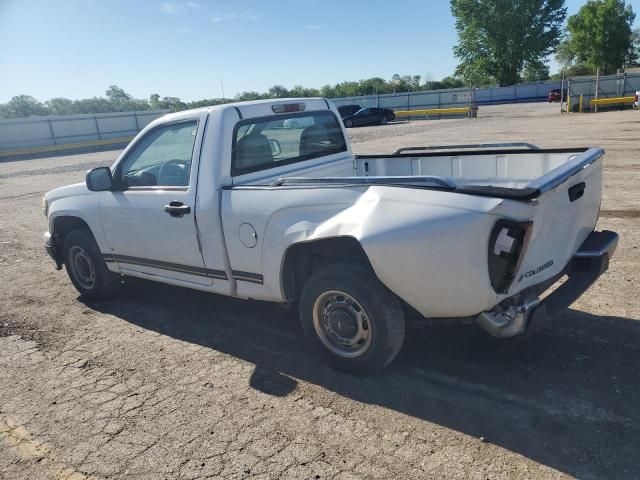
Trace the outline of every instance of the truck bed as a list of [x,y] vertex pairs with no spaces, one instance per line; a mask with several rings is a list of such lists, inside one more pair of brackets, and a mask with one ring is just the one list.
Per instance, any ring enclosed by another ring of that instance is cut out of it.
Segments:
[[[531,146],[460,146],[442,150],[421,149],[404,150],[388,155],[360,155],[353,159],[354,177],[321,177],[312,171],[300,171],[297,178],[285,177],[272,183],[270,188],[325,190],[331,198],[339,199],[342,191],[357,192],[376,203],[377,221],[383,229],[392,228],[397,217],[416,215],[411,234],[419,236],[424,255],[417,257],[407,241],[404,249],[393,249],[393,266],[388,270],[403,271],[402,277],[386,276],[383,267],[373,266],[386,285],[395,292],[403,292],[402,297],[424,315],[436,318],[452,311],[451,305],[457,305],[454,316],[469,315],[483,303],[482,309],[492,308],[502,300],[550,280],[562,273],[580,247],[594,230],[599,215],[602,187],[602,148],[541,149]],[[479,289],[482,279],[461,280],[455,272],[466,270],[481,271],[487,261],[489,233],[501,219],[530,224],[525,251],[519,262],[515,279],[508,290],[496,292]],[[448,237],[456,223],[452,209],[464,212],[479,212],[481,225],[469,225],[456,234]],[[440,272],[439,282],[428,291],[434,296],[425,300],[426,291],[411,285],[421,285],[424,272]],[[387,245],[376,252],[360,229],[360,240],[372,257],[387,257]],[[432,308],[442,298],[447,298],[447,309]],[[459,265],[451,259],[461,257]]]
[[389,155],[360,155],[354,157],[354,175],[349,177],[282,177],[274,184],[358,184],[403,185],[408,187],[445,189],[462,193],[529,201],[554,188],[600,158],[605,152],[599,148],[572,148],[542,149],[529,144],[490,144],[486,145],[466,145],[442,147],[410,147]]

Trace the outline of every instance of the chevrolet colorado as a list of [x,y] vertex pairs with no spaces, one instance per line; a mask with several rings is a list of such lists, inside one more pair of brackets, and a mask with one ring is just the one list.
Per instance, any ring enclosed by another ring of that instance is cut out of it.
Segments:
[[[268,100],[222,105],[170,114],[152,122],[131,141],[112,166],[89,170],[85,182],[48,191],[43,201],[49,227],[44,236],[45,247],[59,269],[64,265],[74,285],[86,299],[104,298],[116,293],[125,277],[130,276],[236,297],[297,305],[306,339],[336,368],[357,373],[372,373],[385,367],[400,351],[405,332],[405,315],[410,313],[433,319],[472,319],[495,337],[518,335],[571,304],[606,270],[619,238],[613,231],[594,232],[602,197],[602,148],[540,148],[527,144],[502,144],[412,147],[390,154],[353,156],[337,108],[324,98]],[[561,280],[565,282],[549,294],[548,289]]]

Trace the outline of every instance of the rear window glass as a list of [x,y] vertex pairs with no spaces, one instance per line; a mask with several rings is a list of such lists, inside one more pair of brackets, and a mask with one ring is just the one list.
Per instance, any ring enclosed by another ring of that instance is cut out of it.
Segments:
[[232,164],[232,175],[237,175],[270,168],[346,151],[346,143],[337,119],[332,112],[314,112],[305,114],[299,113],[266,118],[245,120],[239,124],[234,133]]

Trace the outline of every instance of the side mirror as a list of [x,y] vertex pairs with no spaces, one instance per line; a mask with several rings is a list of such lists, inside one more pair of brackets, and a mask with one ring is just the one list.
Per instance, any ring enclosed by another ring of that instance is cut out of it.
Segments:
[[271,152],[273,156],[277,156],[281,154],[282,151],[281,148],[279,141],[275,139],[271,139],[270,138],[269,143],[271,150]]
[[113,184],[113,180],[111,171],[109,167],[99,167],[91,170],[87,172],[86,179],[86,184],[87,188],[91,191],[108,191],[112,189]]

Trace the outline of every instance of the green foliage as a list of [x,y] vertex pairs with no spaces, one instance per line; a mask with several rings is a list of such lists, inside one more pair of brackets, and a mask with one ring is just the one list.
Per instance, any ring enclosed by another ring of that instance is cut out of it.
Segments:
[[458,43],[454,48],[454,54],[461,60],[455,73],[474,85],[482,85],[496,81],[500,86],[516,84],[520,81],[520,74],[525,66],[538,64],[551,53],[559,43],[562,31],[562,25],[566,16],[565,0],[451,0],[451,10],[456,19],[456,28],[458,32]]
[[551,75],[550,80],[558,80],[562,79],[564,71],[565,78],[571,77],[582,76],[595,76],[597,71],[590,66],[585,64],[576,64],[565,68],[560,72]]
[[636,29],[632,31],[631,38],[631,44],[627,54],[626,63],[628,65],[636,65],[640,60],[640,28],[636,28]]
[[111,85],[106,92],[106,97],[112,102],[127,102],[132,100],[132,96],[127,93],[121,88],[115,85]]
[[55,115],[66,115],[75,113],[75,109],[74,102],[68,98],[56,97],[58,98],[53,98],[45,102],[45,108],[48,109],[49,113]]
[[246,91],[237,95],[236,98],[237,101],[247,101],[258,100],[262,99],[267,98],[266,94],[262,94],[258,92],[252,91]]
[[427,90],[449,89],[454,88],[461,88],[469,85],[464,83],[466,82],[460,78],[455,77],[451,76],[447,76],[440,81],[429,82]]
[[2,106],[1,114],[6,118],[19,118],[28,117],[34,115],[43,115],[47,114],[46,106],[33,97],[26,95],[20,95],[14,97],[8,102]]
[[550,77],[550,70],[549,66],[541,62],[532,62],[525,66],[524,70],[522,74],[522,79],[527,82],[532,82],[548,80]]
[[560,46],[556,55],[557,60],[565,67],[574,67],[580,65],[594,71],[600,66],[602,74],[614,73],[627,62],[637,61],[637,37],[633,33],[631,27],[635,18],[631,5],[626,5],[625,0],[589,0],[575,15],[569,17],[567,24],[568,34]]
[[233,99],[212,98],[186,102],[177,97],[161,97],[158,93],[151,94],[148,100],[134,98],[120,87],[113,85],[106,90],[105,97],[98,97],[76,100],[61,98],[53,98],[43,103],[30,96],[23,95],[12,98],[7,104],[0,104],[0,118],[19,118],[34,115],[56,115],[81,114],[168,109],[172,112],[232,102],[274,98],[324,97],[329,98],[384,94],[398,92],[465,87],[465,82],[458,78],[450,76],[438,81],[433,81],[421,84],[421,75],[398,76],[396,80],[387,81],[379,77],[375,77],[358,81],[348,81],[333,85],[326,85],[319,89],[297,85],[290,89],[280,85],[273,86],[266,92],[246,91],[239,94]]

